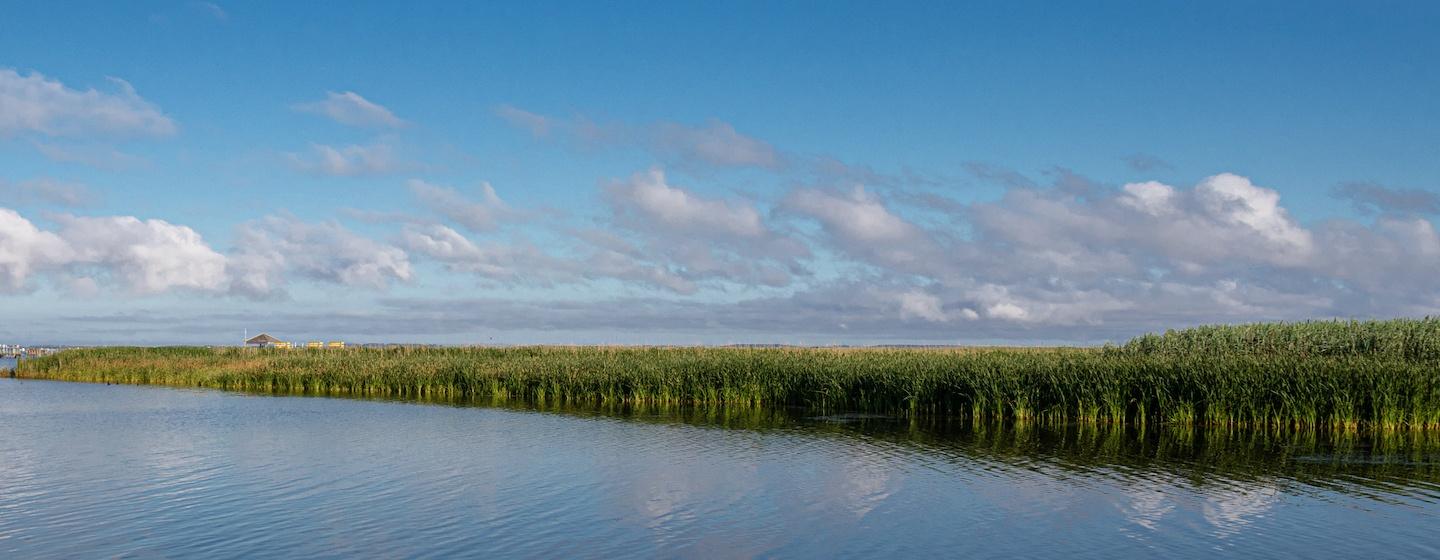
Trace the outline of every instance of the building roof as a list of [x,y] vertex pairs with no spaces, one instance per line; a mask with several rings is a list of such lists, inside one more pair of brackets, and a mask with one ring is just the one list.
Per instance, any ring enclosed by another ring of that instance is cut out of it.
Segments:
[[281,340],[265,333],[262,333],[245,341],[246,344],[272,344],[282,342]]

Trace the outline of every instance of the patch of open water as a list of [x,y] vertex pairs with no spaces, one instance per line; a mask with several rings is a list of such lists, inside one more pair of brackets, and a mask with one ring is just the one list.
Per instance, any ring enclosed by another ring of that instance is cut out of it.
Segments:
[[333,558],[344,557],[887,557],[900,556],[1117,558],[1170,557],[1416,558],[1440,556],[1440,445],[1433,433],[1351,434],[1332,438],[1226,431],[1108,429],[1076,426],[1054,429],[934,424],[865,415],[814,415],[788,411],[462,406],[325,398],[276,398],[222,392],[0,379],[0,558],[74,557]]

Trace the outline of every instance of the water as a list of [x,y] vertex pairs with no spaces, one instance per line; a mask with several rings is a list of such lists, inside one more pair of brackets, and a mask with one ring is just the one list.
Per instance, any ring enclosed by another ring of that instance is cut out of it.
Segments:
[[892,557],[896,556],[1125,558],[1170,557],[1416,558],[1440,556],[1440,455],[1433,436],[1348,437],[1332,442],[1265,434],[1073,429],[1055,431],[922,426],[883,417],[750,412],[537,410],[315,398],[253,396],[209,391],[0,379],[0,558],[128,557],[267,558],[411,557]]

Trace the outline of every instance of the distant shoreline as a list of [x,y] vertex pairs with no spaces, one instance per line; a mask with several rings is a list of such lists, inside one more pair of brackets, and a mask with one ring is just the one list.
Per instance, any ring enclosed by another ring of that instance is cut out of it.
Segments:
[[1026,422],[1215,425],[1350,429],[1361,427],[1440,429],[1440,320],[1427,318],[1384,321],[1283,323],[1204,327],[1138,337],[1119,347],[871,347],[863,348],[563,346],[487,347],[410,347],[326,349],[158,348],[80,348],[22,362],[16,374],[25,378],[198,387],[291,394],[455,398],[479,397],[533,401],[802,407],[819,411],[849,411]]

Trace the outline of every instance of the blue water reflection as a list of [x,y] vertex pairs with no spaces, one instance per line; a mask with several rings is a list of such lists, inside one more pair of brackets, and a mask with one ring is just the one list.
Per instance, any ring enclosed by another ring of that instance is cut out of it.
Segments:
[[1076,428],[1054,431],[921,425],[895,419],[746,411],[582,410],[456,406],[318,398],[277,398],[216,392],[3,379],[0,393],[0,557],[452,557],[889,557],[907,554],[994,557],[1172,557],[1253,556],[1418,558],[1440,556],[1440,461],[1430,436],[1410,434],[1328,441],[1250,434],[1147,433]]

